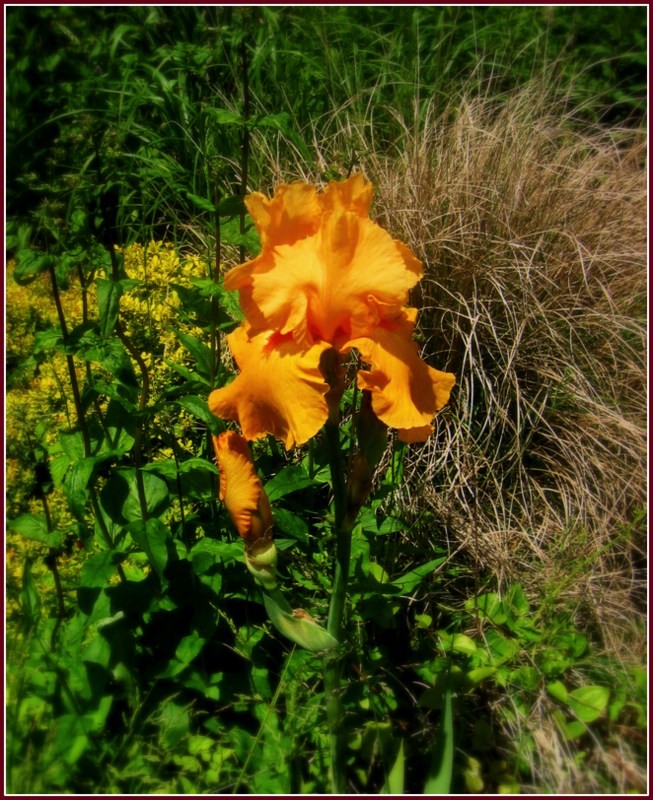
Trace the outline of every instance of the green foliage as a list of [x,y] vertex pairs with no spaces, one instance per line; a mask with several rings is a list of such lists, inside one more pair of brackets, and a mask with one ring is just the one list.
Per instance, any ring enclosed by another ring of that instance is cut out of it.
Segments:
[[[207,393],[234,375],[222,352],[225,336],[243,319],[236,296],[221,283],[224,265],[257,254],[260,242],[242,203],[245,188],[267,189],[271,180],[262,142],[278,150],[280,159],[312,162],[311,129],[326,132],[335,113],[359,124],[373,106],[377,146],[392,152],[397,136],[397,109],[418,119],[464,85],[500,92],[529,78],[536,68],[554,68],[563,93],[572,73],[579,73],[574,86],[589,118],[619,119],[644,113],[645,16],[639,8],[416,8],[408,13],[391,8],[79,7],[11,7],[7,12],[7,188],[11,199],[7,235],[15,297],[32,301],[8,306],[9,457],[13,471],[9,484],[7,773],[9,792],[107,794],[321,793],[327,791],[328,746],[319,651],[333,642],[289,610],[303,605],[323,625],[334,566],[332,493],[325,444],[318,438],[307,453],[284,455],[271,440],[253,448],[274,510],[285,601],[271,599],[252,580],[218,495],[210,436],[227,427],[207,410]],[[543,695],[550,700],[559,730],[571,742],[608,734],[609,723],[645,728],[646,684],[642,673],[597,668],[598,643],[557,608],[555,594],[535,606],[520,587],[477,595],[460,608],[441,607],[433,597],[468,573],[429,518],[403,515],[396,500],[403,483],[406,446],[396,443],[382,462],[375,493],[353,530],[350,605],[342,650],[347,768],[354,791],[372,793],[479,791],[479,781],[512,788],[529,777],[522,758],[490,776],[478,756],[488,752],[488,732],[473,711],[486,691],[508,696],[522,718]],[[314,166],[323,177],[343,176],[358,158],[354,139],[337,164]],[[305,651],[276,633],[269,616]],[[356,412],[351,394],[343,411]]]

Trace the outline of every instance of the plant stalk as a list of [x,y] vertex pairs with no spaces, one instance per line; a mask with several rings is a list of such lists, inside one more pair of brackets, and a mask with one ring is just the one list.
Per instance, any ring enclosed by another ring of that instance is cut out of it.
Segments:
[[[340,642],[342,634],[351,548],[351,534],[353,525],[347,514],[346,491],[344,468],[339,442],[339,429],[338,420],[333,413],[325,425],[334,497],[334,528],[336,543],[336,563],[327,626],[327,631]],[[330,652],[324,658],[324,677],[327,719],[330,743],[331,761],[331,785],[333,794],[343,794],[346,790],[344,740],[342,727],[344,714],[340,686],[342,668],[341,649]]]

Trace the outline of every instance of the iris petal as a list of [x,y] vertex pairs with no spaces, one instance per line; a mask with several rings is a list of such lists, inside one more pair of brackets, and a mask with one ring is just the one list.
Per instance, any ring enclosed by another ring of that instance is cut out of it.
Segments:
[[258,440],[269,433],[284,442],[287,449],[304,443],[320,430],[329,415],[325,395],[329,388],[319,367],[322,353],[331,347],[324,341],[305,348],[295,342],[292,337],[266,331],[250,336],[248,326],[241,326],[227,338],[241,373],[226,387],[213,391],[209,397],[209,407],[216,416],[238,421],[247,440]]
[[357,348],[364,362],[370,364],[370,369],[358,371],[358,388],[371,391],[373,412],[387,425],[400,430],[400,437],[407,441],[425,441],[432,430],[430,423],[435,413],[447,403],[455,381],[454,374],[439,371],[427,365],[419,356],[417,345],[411,338],[414,314],[406,310],[394,320],[386,320],[369,335],[349,340],[340,348],[343,352],[350,348]]

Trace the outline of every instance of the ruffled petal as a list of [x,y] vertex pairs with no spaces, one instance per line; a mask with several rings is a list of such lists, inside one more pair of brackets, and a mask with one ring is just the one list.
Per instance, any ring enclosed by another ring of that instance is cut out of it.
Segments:
[[294,184],[279,187],[272,201],[259,194],[249,196],[248,205],[264,240],[261,256],[230,271],[225,278],[226,289],[239,289],[242,308],[249,323],[256,330],[276,330],[283,334],[292,332],[297,341],[308,344],[317,339],[334,343],[337,336],[357,336],[378,324],[379,310],[391,317],[396,315],[407,301],[409,291],[422,276],[421,262],[413,256],[409,249],[368,218],[373,187],[358,174],[343,182],[331,182],[323,195],[317,195],[313,186]]
[[322,342],[304,348],[291,337],[268,331],[250,336],[251,330],[244,324],[226,338],[241,373],[227,386],[212,392],[208,401],[211,411],[218,417],[238,421],[247,440],[255,440],[270,434],[284,442],[286,449],[305,443],[320,430],[329,415],[325,396],[329,388],[320,369],[320,359],[324,351],[331,348],[328,343]]
[[409,291],[422,276],[421,263],[385,231],[371,221],[349,211],[326,215],[318,232],[291,245],[282,245],[260,260],[247,287],[241,285],[241,302],[247,318],[254,326],[278,330],[283,333],[293,332],[298,340],[321,339],[334,343],[337,334],[351,334],[355,331],[376,325],[379,308],[385,308],[388,314],[395,315],[407,301]]
[[400,437],[406,441],[425,441],[433,428],[430,423],[435,413],[447,403],[456,379],[453,374],[439,371],[427,365],[419,356],[417,345],[412,339],[415,311],[407,308],[394,320],[386,320],[368,336],[350,340],[341,347],[342,352],[354,347],[360,352],[362,360],[370,365],[371,369],[358,371],[358,388],[372,392],[372,410],[386,425],[400,430]]
[[297,182],[290,184],[282,184],[277,187],[273,198],[269,199],[261,193],[256,192],[245,198],[245,204],[259,232],[263,249],[269,245],[276,246],[283,244],[289,245],[316,232],[319,226],[322,210],[322,205],[318,197],[316,187],[302,182]]
[[366,182],[362,174],[356,174],[343,181],[331,181],[320,199],[323,209],[328,212],[337,211],[351,211],[362,217],[368,216],[373,194],[373,184]]
[[247,442],[243,437],[232,431],[228,431],[218,436],[212,437],[220,474],[220,498],[224,503],[240,536],[250,545],[271,537],[273,522],[269,501],[254,467]]

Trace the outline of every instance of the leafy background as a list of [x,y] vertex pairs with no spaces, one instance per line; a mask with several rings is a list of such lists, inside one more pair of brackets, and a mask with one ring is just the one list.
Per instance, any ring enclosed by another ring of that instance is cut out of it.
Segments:
[[[205,397],[235,371],[222,337],[241,319],[237,300],[221,286],[222,271],[257,252],[257,237],[242,204],[243,193],[299,178],[320,183],[361,170],[376,186],[373,216],[424,260],[426,275],[412,302],[420,307],[420,345],[429,363],[456,373],[458,385],[427,446],[410,448],[391,440],[375,478],[375,493],[354,531],[344,699],[351,792],[587,793],[644,792],[646,787],[645,510],[646,177],[645,173],[646,9],[622,6],[525,8],[15,7],[7,9],[7,384],[7,790],[14,793],[309,793],[328,791],[328,753],[320,659],[283,641],[270,626],[229,521],[219,503],[209,435],[226,427],[208,413]],[[295,604],[324,620],[333,567],[329,476],[321,439],[289,455],[271,439],[253,449],[275,511],[283,581]],[[356,399],[349,393],[342,409],[347,420]]]

